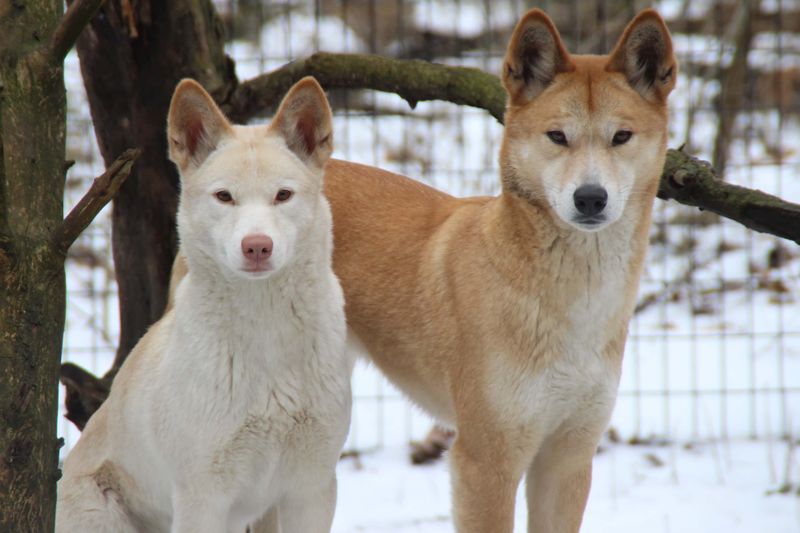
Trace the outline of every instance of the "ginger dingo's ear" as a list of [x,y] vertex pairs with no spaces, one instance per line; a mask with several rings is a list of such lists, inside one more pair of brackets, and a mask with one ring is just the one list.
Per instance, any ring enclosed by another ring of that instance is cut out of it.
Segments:
[[624,74],[631,86],[647,100],[655,102],[663,102],[676,84],[677,65],[673,52],[672,41],[668,30],[661,16],[651,8],[643,11],[630,22],[610,56],[606,69],[610,72],[620,72]]
[[199,167],[208,156],[213,151],[224,136],[231,135],[233,131],[231,126],[211,97],[198,82],[190,79],[184,79],[178,85],[173,95],[169,111],[167,132],[170,158],[178,167],[182,173]]
[[329,158],[333,150],[332,137],[332,114],[325,94],[318,82],[312,77],[305,77],[294,85],[284,98],[275,117],[270,126],[270,130],[279,133],[285,140],[287,145],[301,160],[313,166],[322,167]]
[[571,71],[575,68],[551,19],[540,9],[531,9],[518,23],[512,35],[504,61],[502,81],[509,95],[511,105],[524,105],[540,94],[553,80],[556,74]]

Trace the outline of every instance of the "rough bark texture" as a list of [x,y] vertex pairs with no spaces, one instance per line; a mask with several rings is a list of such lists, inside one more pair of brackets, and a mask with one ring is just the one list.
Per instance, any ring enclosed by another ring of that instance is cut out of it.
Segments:
[[54,527],[59,441],[56,437],[58,379],[65,314],[65,286],[64,263],[69,246],[124,180],[136,155],[132,153],[100,178],[67,219],[62,221],[65,164],[66,106],[62,61],[77,35],[103,0],[81,0],[62,18],[63,3],[58,0],[0,3],[0,129],[0,532],[50,532]]
[[77,46],[99,147],[107,166],[125,149],[131,146],[141,147],[142,153],[133,172],[114,200],[112,242],[120,299],[121,337],[114,369],[118,367],[149,325],[160,317],[165,306],[170,269],[177,245],[174,221],[177,203],[178,177],[172,163],[167,160],[166,126],[165,120],[172,92],[180,78],[189,77],[197,79],[217,98],[224,99],[235,84],[231,62],[224,56],[222,27],[209,0],[144,0],[130,4],[132,10],[126,11],[119,0],[107,2],[77,42]]
[[64,257],[51,242],[52,230],[62,221],[63,203],[65,140],[65,94],[61,62],[53,62],[43,51],[43,43],[54,30],[63,9],[61,2],[48,0],[5,2],[0,7],[0,84],[0,149],[2,156],[0,167],[0,532],[35,532],[52,530],[54,519],[55,485],[58,475],[58,443],[56,439],[57,401],[57,380],[64,322],[65,298]]

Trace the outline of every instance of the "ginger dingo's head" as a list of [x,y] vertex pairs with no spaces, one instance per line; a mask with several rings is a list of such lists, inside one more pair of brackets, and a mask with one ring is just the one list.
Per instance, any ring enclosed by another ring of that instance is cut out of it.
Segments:
[[558,225],[585,231],[598,231],[625,217],[626,207],[637,202],[652,201],[664,161],[667,136],[667,96],[675,85],[677,69],[669,33],[661,17],[653,10],[645,10],[631,22],[609,56],[572,56],[566,50],[554,25],[544,12],[534,8],[521,19],[512,36],[505,59],[502,79],[509,96],[501,160],[504,191],[546,207]]
[[316,224],[330,223],[330,214],[322,194],[323,168],[332,151],[332,122],[330,109],[323,91],[314,78],[305,78],[297,83],[285,97],[270,126],[234,126],[229,123],[206,91],[193,80],[183,80],[175,89],[168,116],[169,157],[178,167],[181,177],[181,192],[178,225],[181,247],[192,268],[208,269],[238,278],[255,279],[266,277],[290,263]]

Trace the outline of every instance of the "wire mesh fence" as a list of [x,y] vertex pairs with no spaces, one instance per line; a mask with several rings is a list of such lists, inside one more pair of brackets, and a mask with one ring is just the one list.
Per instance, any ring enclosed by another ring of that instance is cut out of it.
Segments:
[[[636,314],[630,328],[619,398],[611,426],[625,439],[688,441],[737,437],[776,438],[797,435],[800,392],[800,252],[795,244],[748,231],[735,223],[673,203],[657,202],[651,237],[651,247]],[[656,3],[672,29],[681,69],[677,91],[671,98],[670,147],[685,145],[690,152],[715,163],[724,179],[800,202],[800,5],[786,1],[741,2],[664,0]],[[242,81],[315,52],[368,52],[401,58],[420,58],[499,73],[507,38],[529,3],[511,0],[333,0],[266,2],[247,0],[216,0],[215,5],[223,19],[230,38],[227,47]],[[503,127],[484,111],[438,102],[420,103],[413,109],[398,96],[366,91],[333,91],[329,94],[335,115],[335,157],[373,165],[414,177],[456,195],[495,194],[499,191],[497,155]],[[119,331],[108,212],[103,213],[70,251],[68,274],[68,308],[63,357],[101,375],[111,364]],[[364,451],[421,437],[431,423],[374,370],[360,364],[354,378],[354,415],[348,447]],[[536,3],[553,16],[571,51],[591,53],[608,51],[631,16],[646,4],[628,0],[578,0]],[[68,176],[67,209],[78,199],[89,179],[102,171],[75,54],[66,64],[69,108],[68,156],[78,162]],[[60,429],[70,447],[78,432],[63,420]]]

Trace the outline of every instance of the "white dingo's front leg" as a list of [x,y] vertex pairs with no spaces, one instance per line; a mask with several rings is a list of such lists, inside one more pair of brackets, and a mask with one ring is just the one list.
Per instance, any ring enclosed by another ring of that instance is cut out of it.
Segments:
[[279,518],[281,526],[281,533],[329,533],[331,528],[337,499],[337,483],[335,474],[330,477],[329,481],[313,487],[309,487],[305,491],[289,494],[282,500],[279,506]]
[[277,507],[273,507],[262,517],[254,524],[250,526],[251,533],[280,533],[280,528],[278,518],[278,511]]
[[173,517],[171,533],[215,533],[228,532],[228,519],[230,507],[227,501],[223,501],[218,495],[200,494],[183,490],[174,490],[173,495]]

